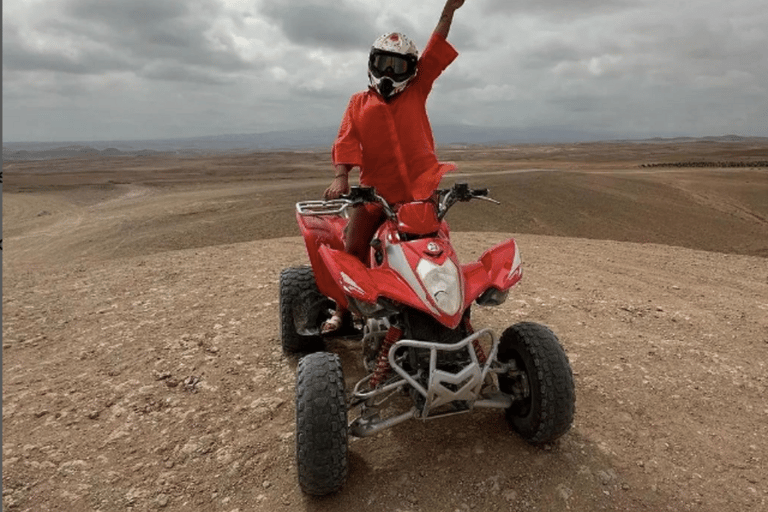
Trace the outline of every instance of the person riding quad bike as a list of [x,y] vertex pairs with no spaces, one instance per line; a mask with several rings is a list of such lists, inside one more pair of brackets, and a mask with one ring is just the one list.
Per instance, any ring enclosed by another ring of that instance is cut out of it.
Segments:
[[[421,57],[410,39],[397,32],[378,37],[369,55],[370,88],[351,97],[332,151],[336,174],[321,200],[299,201],[295,212],[311,264],[283,269],[280,276],[280,327],[282,347],[286,353],[301,354],[296,375],[296,471],[301,489],[311,495],[326,495],[341,489],[348,475],[348,438],[370,437],[408,420],[429,420],[486,409],[503,410],[513,430],[532,445],[551,443],[570,430],[575,410],[574,379],[568,358],[556,335],[545,326],[527,320],[508,326],[499,336],[491,329],[472,326],[472,307],[496,307],[505,301],[510,289],[523,277],[518,244],[511,238],[487,249],[476,261],[460,263],[445,216],[455,204],[478,200],[494,202],[487,189],[473,189],[463,182],[440,190],[441,177],[454,166],[438,162],[425,104],[435,80],[458,55],[446,39],[455,12],[465,0],[449,0]],[[323,349],[342,335],[361,344],[365,374],[354,386],[347,386],[339,355]],[[348,173],[358,167],[362,187],[349,187]]]
[[[331,200],[349,192],[349,172],[359,168],[361,185],[373,187],[390,204],[427,198],[437,186],[441,176],[451,167],[438,163],[433,135],[426,109],[426,102],[434,82],[459,54],[446,40],[456,11],[464,4],[464,0],[447,0],[438,22],[421,57],[415,45],[406,35],[397,32],[385,34],[376,39],[370,50],[368,65],[369,89],[352,96],[342,120],[332,153],[335,172],[334,179],[323,195],[325,199]],[[380,205],[368,204],[352,208],[345,238],[345,251],[364,261],[368,243],[384,218]],[[341,308],[323,326],[323,333],[333,332],[341,326],[344,312]]]

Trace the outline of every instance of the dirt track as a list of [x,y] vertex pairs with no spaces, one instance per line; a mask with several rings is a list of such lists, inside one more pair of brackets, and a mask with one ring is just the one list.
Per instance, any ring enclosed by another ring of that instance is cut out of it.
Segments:
[[[5,510],[222,510],[449,511],[458,510],[672,510],[768,510],[768,401],[768,263],[768,172],[764,169],[640,169],[658,148],[579,147],[524,147],[510,159],[511,150],[453,152],[470,184],[487,186],[505,206],[461,205],[451,213],[455,241],[466,262],[497,241],[514,235],[523,251],[524,279],[501,308],[475,310],[475,324],[501,328],[523,319],[546,323],[559,335],[576,373],[577,415],[573,430],[557,443],[544,449],[530,447],[510,432],[501,415],[489,410],[427,423],[409,422],[374,438],[351,442],[351,476],[341,494],[323,499],[308,498],[298,491],[293,458],[293,384],[296,361],[280,353],[277,324],[277,282],[280,269],[308,261],[291,213],[295,200],[318,196],[327,179],[325,155],[265,155],[168,160],[114,158],[86,161],[23,162],[6,166],[3,199],[3,501]],[[362,375],[359,353],[348,343],[335,343],[328,348],[341,353],[349,386]],[[739,147],[720,161],[749,152]],[[684,149],[667,148],[677,158]]]

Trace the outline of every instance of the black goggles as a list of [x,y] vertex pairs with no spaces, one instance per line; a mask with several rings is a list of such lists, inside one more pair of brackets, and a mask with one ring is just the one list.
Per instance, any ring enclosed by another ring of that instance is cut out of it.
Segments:
[[415,56],[406,56],[395,53],[378,51],[371,54],[369,68],[376,78],[380,78],[384,76],[392,78],[398,81],[407,78],[412,75],[415,71],[417,60]]

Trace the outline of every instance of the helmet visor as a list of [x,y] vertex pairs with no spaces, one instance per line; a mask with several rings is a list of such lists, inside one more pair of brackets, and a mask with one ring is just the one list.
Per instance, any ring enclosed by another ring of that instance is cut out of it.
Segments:
[[414,73],[416,64],[416,59],[407,57],[396,53],[384,52],[375,52],[371,55],[369,68],[376,78],[387,77],[393,78],[396,81],[401,81],[406,79]]

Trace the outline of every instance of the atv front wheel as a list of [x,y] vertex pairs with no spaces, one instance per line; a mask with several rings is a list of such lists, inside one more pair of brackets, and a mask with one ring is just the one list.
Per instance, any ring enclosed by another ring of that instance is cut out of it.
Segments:
[[[322,349],[323,343],[319,334],[320,312],[333,304],[319,293],[312,268],[307,266],[286,268],[281,272],[279,286],[280,318],[280,326],[282,345],[283,350],[288,353],[307,352],[313,352]],[[311,332],[310,327],[314,327],[315,332]]]
[[545,326],[524,321],[507,328],[501,336],[498,353],[498,360],[503,363],[513,361],[517,369],[503,375],[499,375],[499,384],[501,391],[514,396],[516,400],[506,411],[506,416],[512,427],[516,431],[530,444],[541,444],[554,441],[569,430],[573,420],[575,409],[575,395],[572,371],[567,357],[555,334]]
[[300,486],[304,492],[314,495],[325,495],[335,492],[341,488],[345,481],[348,473],[347,443],[347,415],[344,378],[339,357],[335,354],[324,352],[317,352],[304,357],[299,361],[296,389],[296,446],[298,477]]

